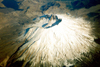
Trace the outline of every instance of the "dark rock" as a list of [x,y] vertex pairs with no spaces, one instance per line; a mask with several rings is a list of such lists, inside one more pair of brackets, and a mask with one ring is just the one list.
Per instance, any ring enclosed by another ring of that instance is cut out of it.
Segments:
[[100,44],[100,38],[96,39],[94,41],[99,44]]
[[51,6],[45,5],[43,5],[40,9],[40,10],[45,11]]
[[19,7],[18,2],[17,2],[14,0],[3,0],[2,3],[8,8],[12,8],[16,10],[21,10],[22,11],[24,9],[19,9]]
[[79,9],[84,8],[88,9],[89,8],[93,6],[95,6],[99,4],[100,4],[100,1],[98,0],[76,0],[78,1],[73,1],[72,0],[71,5],[66,5],[66,7],[67,7],[71,10]]
[[26,13],[30,7],[29,5],[24,13]]
[[94,13],[93,12],[86,14],[90,17],[93,17],[99,15],[99,13]]
[[79,9],[84,7],[84,4],[80,1],[75,1],[71,3],[73,7],[73,9]]
[[60,4],[55,2],[50,2],[45,5],[41,6],[40,10],[44,11],[48,10],[51,6],[55,6],[60,7]]
[[90,0],[88,4],[84,6],[86,7],[84,8],[89,8],[93,6],[95,6],[99,4],[100,4],[100,1],[98,0]]
[[10,62],[7,67],[17,67],[21,67],[24,62],[24,60],[20,61],[16,61],[15,63],[13,63],[9,66]]

